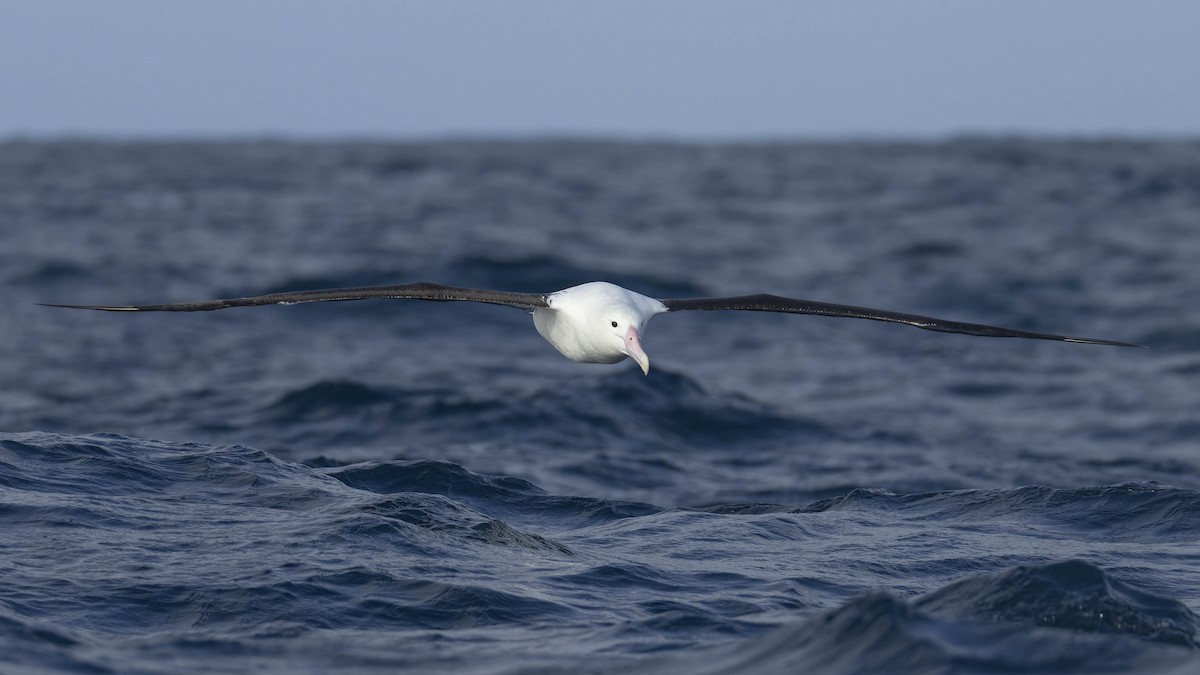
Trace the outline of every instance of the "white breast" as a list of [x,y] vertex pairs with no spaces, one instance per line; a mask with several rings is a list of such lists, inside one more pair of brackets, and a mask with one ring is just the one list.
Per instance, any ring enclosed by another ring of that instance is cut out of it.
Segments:
[[579,317],[553,309],[538,308],[534,310],[533,317],[537,331],[561,353],[573,361],[585,363],[616,363],[627,357],[625,354],[608,346],[607,341],[597,340],[594,331],[588,330],[587,322]]

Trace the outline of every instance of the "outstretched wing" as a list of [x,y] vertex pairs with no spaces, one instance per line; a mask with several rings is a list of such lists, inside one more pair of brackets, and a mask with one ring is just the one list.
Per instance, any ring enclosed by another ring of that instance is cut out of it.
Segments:
[[776,312],[865,319],[905,324],[927,330],[991,337],[1010,337],[1129,347],[1140,347],[1140,345],[1120,341],[1059,335],[1019,330],[980,324],[951,321],[929,317],[854,306],[827,303],[762,294],[744,296],[717,298],[666,299],[660,301],[671,311],[700,310],[734,310]]
[[115,306],[54,304],[42,304],[46,306],[107,311],[178,312],[207,311],[236,307],[280,304],[287,305],[303,303],[376,299],[411,299],[431,301],[465,301],[504,305],[528,310],[548,306],[545,295],[453,287],[424,282],[401,285],[332,289],[277,293],[251,297],[149,305]]

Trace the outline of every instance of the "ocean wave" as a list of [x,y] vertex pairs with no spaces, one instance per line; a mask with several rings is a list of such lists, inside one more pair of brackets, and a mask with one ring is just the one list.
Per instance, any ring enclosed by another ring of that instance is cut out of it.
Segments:
[[353,465],[331,469],[328,474],[354,488],[384,495],[411,493],[442,495],[467,504],[475,504],[493,514],[503,514],[517,520],[526,519],[544,524],[551,522],[573,526],[582,526],[656,513],[663,509],[649,504],[594,498],[552,495],[524,480],[512,477],[477,474],[451,462],[426,460],[404,462],[397,461]]
[[[327,639],[340,631],[454,631],[490,627],[574,636],[583,631],[619,656],[594,661],[592,671],[671,672],[984,672],[1012,668],[1044,673],[1184,668],[1200,646],[1200,619],[1186,605],[1146,586],[1154,577],[1078,559],[1013,565],[947,582],[913,596],[890,591],[867,592],[817,615],[813,609],[846,592],[796,553],[831,556],[838,565],[857,566],[835,543],[852,529],[858,538],[920,523],[927,535],[897,535],[904,546],[939,546],[936,531],[1003,527],[1032,536],[1048,527],[1069,529],[1081,538],[1193,537],[1198,500],[1194,492],[1139,483],[1064,490],[1036,487],[904,495],[881,490],[858,490],[802,508],[762,504],[725,504],[702,509],[666,509],[651,504],[555,494],[514,476],[480,474],[448,461],[390,461],[316,467],[286,462],[255,448],[143,440],[119,435],[0,434],[0,516],[9,532],[27,533],[9,551],[21,561],[49,546],[70,548],[75,554],[44,569],[23,564],[9,580],[29,590],[0,598],[0,641],[34,662],[78,669],[101,661],[94,636],[144,636],[151,631],[171,651],[198,641],[266,653],[274,640]],[[963,569],[922,547],[929,560],[863,561],[860,569],[882,580],[907,579],[912,564],[931,580]],[[619,655],[652,654],[632,667]],[[352,387],[347,400],[376,400]],[[539,658],[561,666],[549,645]]]
[[1111,486],[1067,489],[1059,489],[1041,486],[991,490],[960,490],[927,494],[901,495],[878,489],[856,489],[843,496],[814,503],[796,510],[802,513],[877,510],[905,519],[933,519],[943,522],[1013,522],[1048,530],[1058,529],[1077,533],[1102,532],[1105,537],[1134,540],[1192,539],[1200,532],[1200,492],[1155,484],[1125,483]]
[[[1154,595],[1113,578],[1099,567],[1083,561],[1071,560],[1037,566],[1022,566],[999,573],[971,576],[932,592],[907,599],[886,591],[871,592],[805,621],[782,626],[744,642],[735,655],[716,650],[700,659],[673,660],[672,665],[703,673],[732,672],[781,673],[798,671],[832,673],[986,673],[1014,671],[1036,673],[1144,672],[1183,672],[1193,664],[1199,618],[1179,602]],[[665,660],[645,669],[649,672],[661,672],[669,662]]]
[[969,577],[922,596],[913,605],[929,615],[950,620],[989,623],[1013,623],[1059,628],[1086,633],[1119,634],[1195,649],[1200,646],[1200,618],[1181,602],[1153,594],[1115,578],[1096,565],[1080,559],[1042,565],[1017,567],[998,574]]

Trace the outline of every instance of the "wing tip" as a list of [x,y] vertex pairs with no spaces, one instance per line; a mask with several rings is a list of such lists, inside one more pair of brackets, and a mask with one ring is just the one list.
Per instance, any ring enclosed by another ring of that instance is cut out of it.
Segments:
[[34,303],[39,306],[63,308],[92,310],[103,311],[141,311],[140,307],[132,306],[102,306],[82,305],[43,303]]
[[1142,349],[1150,349],[1147,346],[1128,342],[1112,340],[1090,338],[1074,337],[1065,337],[1062,341],[1084,344],[1093,344],[1111,346],[1128,347]]

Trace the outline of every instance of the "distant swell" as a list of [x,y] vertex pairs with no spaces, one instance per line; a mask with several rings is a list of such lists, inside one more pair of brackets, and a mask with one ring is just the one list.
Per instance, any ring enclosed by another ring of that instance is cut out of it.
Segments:
[[627,372],[529,392],[498,393],[492,398],[477,398],[455,391],[373,386],[354,381],[324,381],[291,391],[260,411],[265,420],[287,427],[304,445],[320,445],[322,439],[347,440],[348,433],[368,439],[389,435],[419,435],[448,442],[484,435],[494,441],[508,440],[588,447],[636,442],[643,446],[674,448],[681,446],[722,448],[730,442],[757,443],[783,439],[829,439],[836,433],[822,421],[779,414],[759,402],[729,394],[718,396],[706,391],[685,375],[660,370],[651,378],[633,377]]
[[428,266],[412,267],[401,270],[383,268],[371,271],[352,270],[340,275],[304,276],[290,277],[253,292],[264,294],[268,293],[325,288],[399,284],[426,281],[459,286],[542,293],[558,290],[590,281],[604,280],[656,297],[689,297],[703,294],[703,289],[693,284],[648,274],[623,273],[609,268],[589,268],[572,264],[556,257],[534,256],[465,255]]
[[1077,532],[1103,532],[1106,538],[1162,540],[1177,538],[1190,541],[1200,535],[1200,492],[1153,484],[1127,483],[1113,486],[1065,489],[1036,486],[999,490],[965,490],[913,495],[897,495],[884,490],[857,489],[841,497],[817,502],[797,510],[803,512],[862,510],[881,510],[900,518],[924,519],[933,518],[948,522],[997,521],[1019,523],[1044,529]]
[[277,416],[283,421],[293,421],[338,415],[379,404],[392,406],[398,400],[388,393],[357,382],[340,380],[322,382],[286,393],[265,410],[268,414]]

